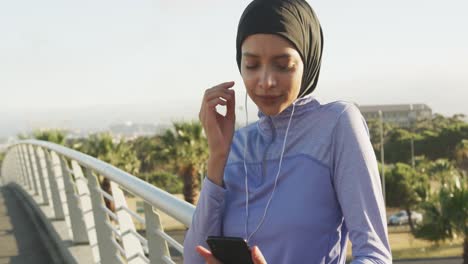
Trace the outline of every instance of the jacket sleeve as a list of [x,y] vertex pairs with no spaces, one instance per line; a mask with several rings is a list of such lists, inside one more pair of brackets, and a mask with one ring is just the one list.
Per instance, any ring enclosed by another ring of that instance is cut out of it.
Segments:
[[191,227],[187,230],[184,241],[184,263],[192,264],[205,263],[204,259],[196,252],[195,248],[199,245],[209,249],[206,240],[208,236],[219,236],[221,233],[226,191],[223,187],[218,186],[205,177],[199,199],[192,220]]
[[359,110],[356,106],[349,103],[341,114],[333,133],[332,158],[333,177],[338,200],[342,210],[346,226],[349,231],[349,235],[352,245],[353,264],[375,263],[382,264],[392,263],[392,259],[387,230],[386,211],[381,188],[381,184],[376,157],[370,139],[367,125]]

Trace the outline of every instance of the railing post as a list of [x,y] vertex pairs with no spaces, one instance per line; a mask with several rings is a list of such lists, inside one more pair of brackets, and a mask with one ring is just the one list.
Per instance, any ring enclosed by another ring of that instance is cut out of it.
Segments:
[[16,148],[12,148],[10,151],[12,152],[14,156],[15,170],[15,182],[21,185],[23,185],[23,180],[21,176],[21,168],[19,164],[18,155],[18,151],[16,151]]
[[26,161],[24,160],[24,156],[23,145],[18,145],[17,150],[18,148],[19,157],[21,165],[21,173],[23,174],[24,184],[27,190],[32,190],[32,187],[31,182],[29,179],[28,171],[26,165]]
[[5,175],[5,167],[6,157],[4,157],[4,159],[0,167],[0,186],[2,186],[6,184]]
[[69,169],[67,162],[63,156],[58,155],[59,160],[63,179],[67,205],[69,214],[72,235],[74,243],[88,243],[88,233],[85,224],[82,211],[79,206],[79,201],[74,187],[70,176]]
[[54,212],[55,219],[59,219],[60,220],[64,219],[64,213],[61,200],[57,182],[57,178],[53,169],[52,161],[52,157],[48,150],[46,149],[42,149],[44,156],[47,173],[49,181],[49,185],[51,194],[52,201],[52,205]]
[[5,161],[6,157],[4,157],[4,159],[2,163],[1,165],[0,163],[0,186],[6,185],[4,184],[6,183],[4,178],[5,176],[5,171],[4,173],[5,167]]
[[48,195],[45,183],[45,178],[43,174],[43,170],[42,165],[40,161],[39,155],[38,151],[39,147],[33,146],[33,150],[34,154],[36,167],[38,174],[40,186],[41,187],[42,201],[44,205],[49,205],[49,202]]
[[115,245],[115,241],[113,232],[109,225],[110,225],[107,214],[101,207],[106,206],[102,194],[95,189],[100,188],[99,180],[96,175],[89,169],[85,167],[81,167],[83,172],[88,181],[88,187],[90,192],[91,200],[92,204],[95,227],[97,237],[97,241],[99,249],[101,264],[111,264],[115,263],[118,258],[119,260],[117,249]]
[[26,151],[26,155],[28,164],[28,168],[30,172],[31,181],[32,181],[33,190],[33,194],[38,195],[39,195],[39,190],[37,185],[37,179],[35,175],[32,157],[31,150],[29,145],[25,145]]
[[151,263],[158,263],[156,264],[165,263],[162,258],[167,257],[171,258],[166,241],[155,232],[159,231],[163,231],[163,227],[160,218],[160,216],[156,209],[153,208],[151,204],[150,204],[145,201],[144,204],[145,215],[146,231],[146,236],[148,241],[148,245],[149,257]]
[[21,168],[21,164],[19,159],[19,155],[17,147],[14,147],[11,151],[13,152],[15,159],[15,174],[16,172],[15,179],[16,177],[15,181],[21,185],[24,186],[23,177]]
[[111,181],[110,183],[117,217],[119,225],[122,238],[122,243],[125,250],[125,255],[127,260],[129,264],[144,263],[144,253],[143,249],[139,240],[135,235],[136,231],[131,215],[126,211],[121,208],[128,208],[125,197],[123,192],[116,183]]
[[5,155],[4,160],[2,164],[2,181],[4,185],[10,181],[9,178],[10,171],[9,164],[9,153],[8,151]]
[[21,184],[18,177],[19,173],[19,166],[17,158],[17,154],[15,150],[13,148],[10,152],[12,156],[13,175],[13,179],[15,183]]
[[12,154],[10,151],[8,154],[8,178],[9,182],[12,182],[14,179],[14,167]]
[[6,174],[6,178],[7,182],[11,182],[13,178],[12,176],[13,172],[12,160],[11,154],[9,151],[6,155],[5,159],[5,163],[7,167]]
[[30,154],[29,147],[28,145],[23,145],[23,151],[26,169],[27,173],[28,171],[28,176],[30,183],[30,189],[34,195],[38,194],[37,184],[33,171],[32,163]]
[[37,195],[39,192],[37,187],[37,183],[33,169],[31,156],[30,151],[30,146],[28,145],[24,145],[25,153],[25,157],[27,168],[29,177],[32,184],[31,186],[31,190],[32,190],[34,195]]
[[21,172],[21,176],[23,183],[23,187],[26,191],[27,190],[30,188],[28,175],[27,174],[25,166],[25,162],[23,160],[23,155],[22,151],[21,146],[16,146],[16,150],[17,150],[20,167]]

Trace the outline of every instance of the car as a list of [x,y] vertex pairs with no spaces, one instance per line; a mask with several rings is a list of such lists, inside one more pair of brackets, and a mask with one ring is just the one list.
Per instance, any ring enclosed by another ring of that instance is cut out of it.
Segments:
[[[397,213],[390,216],[388,220],[388,225],[399,225],[408,224],[408,216],[406,210],[401,210],[401,211]],[[411,211],[411,217],[414,223],[418,224],[422,222],[423,218],[422,214],[414,211]]]

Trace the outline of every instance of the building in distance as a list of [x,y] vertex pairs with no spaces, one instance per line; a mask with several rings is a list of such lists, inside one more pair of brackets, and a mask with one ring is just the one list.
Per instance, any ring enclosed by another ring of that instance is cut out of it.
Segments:
[[382,116],[383,122],[387,122],[403,127],[410,127],[411,123],[418,121],[425,120],[432,121],[432,109],[428,105],[424,104],[391,104],[389,105],[358,105],[359,109],[366,120],[367,121],[374,119],[380,119],[379,112],[380,110],[382,112]]

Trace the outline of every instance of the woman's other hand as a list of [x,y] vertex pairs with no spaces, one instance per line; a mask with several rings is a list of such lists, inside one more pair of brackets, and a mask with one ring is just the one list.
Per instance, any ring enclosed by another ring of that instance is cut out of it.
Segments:
[[[203,99],[199,114],[199,118],[206,134],[208,143],[210,156],[209,155],[207,176],[211,181],[220,186],[222,186],[222,181],[224,172],[224,168],[229,152],[234,132],[235,124],[235,95],[234,90],[230,89],[234,84],[233,80],[229,82],[222,83],[206,90]],[[226,106],[227,111],[225,117],[216,111],[216,105],[221,105]]]
[[252,260],[254,264],[267,264],[267,263],[263,255],[258,247],[259,246],[255,246],[251,248]]
[[[201,246],[197,246],[196,249],[199,254],[204,258],[207,264],[222,264],[221,262],[214,257],[210,251],[205,248]],[[252,260],[254,264],[267,264],[267,263],[259,248],[255,246],[251,248]]]
[[197,246],[196,249],[196,250],[200,256],[201,255],[204,258],[207,264],[223,264],[215,258],[210,251],[205,248],[201,246]]

